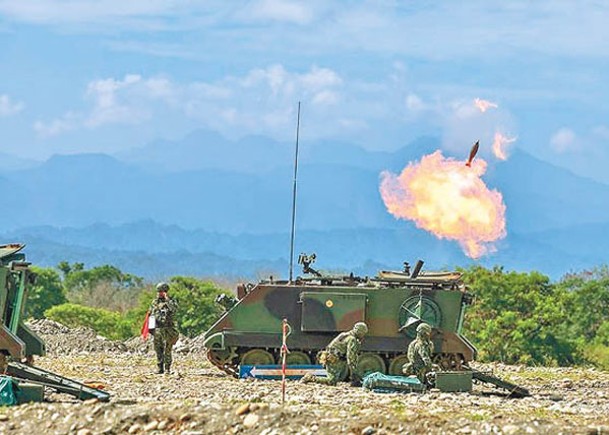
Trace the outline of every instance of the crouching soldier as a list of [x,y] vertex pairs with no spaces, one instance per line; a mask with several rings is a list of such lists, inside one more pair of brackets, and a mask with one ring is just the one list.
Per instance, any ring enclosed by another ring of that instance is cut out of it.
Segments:
[[158,373],[170,373],[172,361],[172,347],[178,341],[179,334],[175,326],[175,317],[177,310],[177,302],[168,296],[169,286],[167,283],[162,282],[156,285],[157,292],[157,296],[150,306],[150,316],[154,318],[154,323],[155,327],[151,331],[154,335],[154,347],[156,352],[158,368]]
[[317,377],[310,374],[305,375],[301,381],[306,383],[312,382],[329,385],[336,385],[342,374],[348,367],[350,374],[350,380],[352,385],[359,385],[361,382],[361,378],[358,372],[357,367],[362,340],[368,332],[368,326],[363,322],[358,322],[353,326],[352,330],[341,333],[329,343],[325,351],[321,353],[320,361],[327,372],[327,377]]
[[421,323],[416,330],[417,335],[415,340],[409,344],[407,353],[408,363],[404,364],[401,371],[408,376],[413,375],[417,376],[422,383],[426,383],[426,375],[433,370],[432,357],[434,346],[431,340],[431,335],[432,329],[427,323]]

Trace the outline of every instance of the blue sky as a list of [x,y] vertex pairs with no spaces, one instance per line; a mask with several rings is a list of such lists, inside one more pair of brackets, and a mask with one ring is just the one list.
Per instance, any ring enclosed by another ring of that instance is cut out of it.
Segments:
[[[476,1],[454,2],[428,1],[311,1],[261,0],[249,1],[73,0],[0,0],[0,152],[41,160],[55,153],[94,152],[119,152],[160,138],[177,139],[197,128],[211,129],[233,138],[259,133],[290,143],[294,138],[296,101],[303,101],[302,141],[321,139],[351,141],[369,149],[394,150],[425,133],[441,137],[446,147],[463,156],[476,138],[489,146],[495,129],[519,139],[514,143],[540,158],[609,184],[609,116],[607,75],[609,63],[609,3],[600,1]],[[498,108],[483,114],[470,111],[474,97],[497,103]]]

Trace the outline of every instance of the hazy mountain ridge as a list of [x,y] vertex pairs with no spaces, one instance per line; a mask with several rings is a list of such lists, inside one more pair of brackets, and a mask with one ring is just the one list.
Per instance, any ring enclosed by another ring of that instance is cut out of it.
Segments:
[[[270,263],[287,264],[293,181],[293,144],[282,144],[261,136],[232,142],[210,132],[195,132],[183,141],[154,143],[119,158],[101,154],[56,155],[40,165],[21,170],[0,172],[0,191],[6,211],[0,218],[6,237],[16,237],[20,241],[37,240],[32,254],[51,264],[45,246],[57,254],[52,261],[80,255],[93,259],[110,259],[115,251],[120,258],[130,251],[146,265],[151,255],[158,262],[170,253],[183,253],[185,270],[198,270],[197,255],[217,255],[218,263],[245,262],[242,270],[252,271],[251,260],[258,268]],[[363,270],[364,263],[399,268],[404,260],[426,259],[434,268],[471,264],[455,242],[440,240],[388,214],[378,192],[379,175],[384,169],[398,173],[409,163],[439,148],[438,139],[422,138],[394,152],[371,152],[353,145],[328,141],[302,145],[297,188],[297,250],[317,251],[324,267]],[[567,271],[605,262],[605,247],[609,247],[609,186],[574,175],[516,149],[508,162],[490,161],[485,179],[489,186],[502,192],[507,208],[508,239],[498,242],[499,251],[480,261],[483,265],[501,264],[522,270],[538,269],[557,277]],[[209,273],[234,272],[232,267],[213,267]],[[145,272],[133,261],[134,268]]]
[[[275,277],[287,277],[289,250],[289,233],[229,235],[198,230],[185,230],[176,226],[166,226],[150,221],[142,221],[119,226],[100,224],[79,228],[32,227],[2,234],[2,240],[28,242],[28,256],[36,265],[53,266],[63,260],[84,262],[89,266],[107,263],[115,264],[131,272],[154,279],[163,273],[186,274],[201,276],[236,276],[252,278],[269,269]],[[325,231],[301,231],[296,233],[295,252],[316,252],[318,257],[316,266],[323,270],[338,270],[373,276],[380,269],[400,269],[403,261],[425,260],[427,270],[437,270],[479,264],[489,267],[500,264],[509,270],[538,270],[556,279],[566,273],[591,267],[606,262],[602,254],[591,255],[583,251],[575,252],[569,248],[572,240],[561,243],[546,240],[546,233],[524,235],[512,234],[498,244],[498,251],[477,261],[466,258],[455,242],[437,239],[407,223],[399,229],[361,229]],[[565,230],[567,234],[579,235]]]
[[[289,226],[293,180],[292,156],[281,165],[256,172],[241,172],[216,166],[223,164],[217,157],[213,168],[174,172],[146,163],[146,147],[137,152],[140,160],[127,163],[110,156],[98,154],[55,156],[38,167],[3,174],[5,180],[0,180],[0,193],[8,204],[19,204],[19,220],[8,214],[0,216],[0,224],[5,228],[39,225],[80,226],[103,222],[116,225],[143,219],[152,219],[161,223],[228,233],[261,233],[282,231]],[[357,147],[340,144],[333,151],[331,143],[320,143],[309,146],[310,159],[301,161],[298,180],[298,223],[300,228],[322,230],[365,227],[396,228],[400,225],[386,211],[378,192],[379,174],[386,169],[397,172],[409,163],[438,148],[438,142],[424,137],[393,153],[372,153]],[[565,170],[540,161],[517,149],[508,162],[492,162],[487,178],[489,186],[502,192],[507,205],[508,231],[527,232],[609,220],[609,186],[578,177]],[[277,142],[258,140],[256,154],[266,161],[277,161]],[[167,162],[178,155],[183,160],[198,160],[187,152],[192,146],[194,134],[182,147],[175,143],[168,153]],[[226,140],[222,146],[226,164],[247,159],[229,147]],[[315,147],[324,151],[315,155]],[[338,162],[331,162],[332,154]],[[206,150],[204,142],[199,147]]]

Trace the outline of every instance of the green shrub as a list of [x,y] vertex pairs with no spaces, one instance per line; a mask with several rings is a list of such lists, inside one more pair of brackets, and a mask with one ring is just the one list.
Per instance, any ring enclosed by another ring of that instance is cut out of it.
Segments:
[[41,268],[32,266],[32,270],[36,275],[36,281],[34,285],[30,285],[28,289],[28,294],[24,314],[26,318],[34,318],[38,319],[44,317],[44,312],[53,306],[62,304],[66,302],[65,294],[59,274],[53,268]]
[[467,312],[464,325],[464,333],[478,347],[480,360],[487,361],[499,361],[510,363],[561,365],[573,363],[577,359],[575,342],[565,328],[566,309],[566,293],[563,289],[551,284],[548,277],[537,272],[526,273],[504,272],[502,268],[496,267],[491,270],[476,266],[466,271],[464,278],[477,299]]
[[68,303],[55,306],[49,309],[45,313],[46,317],[70,327],[87,327],[92,329],[101,335],[110,339],[127,339],[133,335],[133,326],[121,314],[103,309],[90,307]]
[[83,263],[75,263],[71,265],[66,262],[61,262],[57,267],[63,274],[63,284],[69,302],[96,308],[103,308],[113,311],[124,312],[135,307],[137,303],[138,296],[143,287],[143,278],[123,272],[115,266],[109,265],[97,266],[86,270]]
[[[216,296],[227,291],[218,287],[212,282],[189,277],[177,276],[169,280],[170,288],[169,295],[178,302],[178,309],[176,320],[178,330],[186,336],[193,337],[205,332],[219,317],[223,310],[215,301]],[[140,330],[145,314],[156,295],[156,291],[152,287],[140,293],[139,307],[128,312],[126,316],[133,326],[134,330]]]

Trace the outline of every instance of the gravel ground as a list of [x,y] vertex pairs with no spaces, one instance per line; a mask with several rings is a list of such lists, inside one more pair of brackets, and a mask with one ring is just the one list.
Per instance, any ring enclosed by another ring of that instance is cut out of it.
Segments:
[[[536,368],[493,365],[477,365],[529,389],[534,396],[522,399],[508,399],[498,390],[475,385],[473,393],[377,394],[343,384],[334,388],[288,381],[285,404],[281,405],[281,386],[279,381],[236,380],[211,367],[199,353],[178,353],[175,358],[175,373],[168,375],[154,375],[154,356],[142,346],[131,352],[109,347],[114,350],[68,352],[61,358],[50,348],[50,356],[38,359],[36,365],[77,380],[101,382],[112,395],[110,403],[79,402],[65,395],[47,394],[48,402],[0,409],[0,433],[39,434],[92,434],[155,433],[216,434],[250,433],[255,434],[337,434],[460,433],[464,434],[485,433],[519,434],[524,433],[609,433],[609,373],[585,368]],[[68,346],[70,340],[63,340],[62,346]]]

